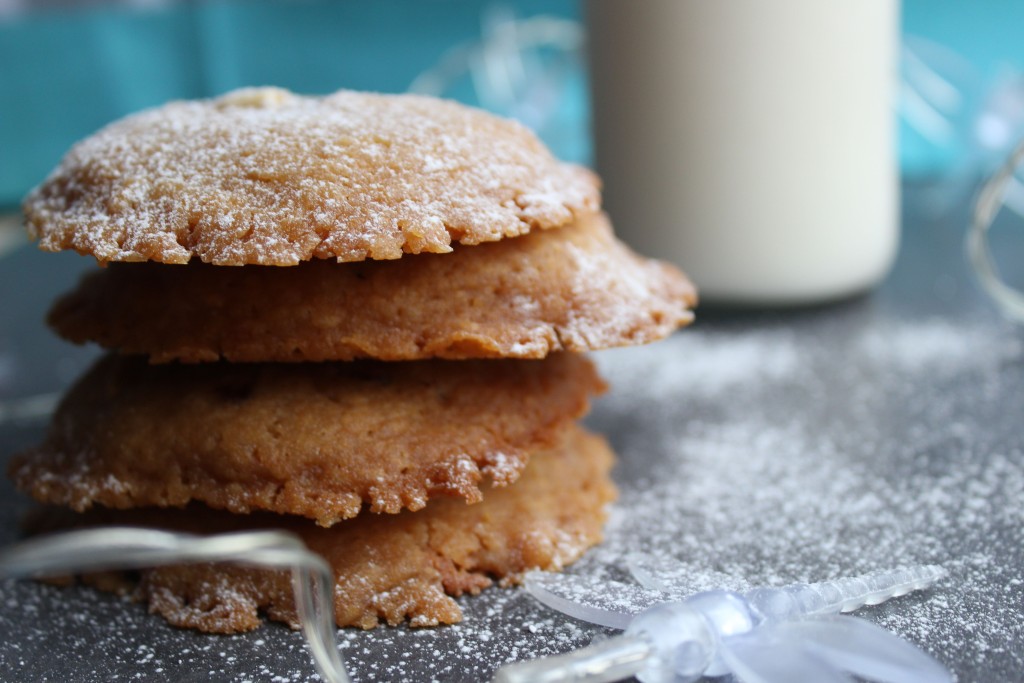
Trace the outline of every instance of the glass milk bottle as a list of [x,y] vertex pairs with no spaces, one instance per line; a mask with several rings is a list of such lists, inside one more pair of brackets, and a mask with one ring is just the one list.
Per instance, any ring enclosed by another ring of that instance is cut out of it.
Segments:
[[869,289],[888,273],[898,244],[898,180],[895,160],[893,107],[899,7],[893,0],[592,0],[586,4],[593,102],[596,162],[605,184],[605,204],[620,235],[642,253],[677,262],[697,284],[704,301],[754,305],[804,304],[839,298]]

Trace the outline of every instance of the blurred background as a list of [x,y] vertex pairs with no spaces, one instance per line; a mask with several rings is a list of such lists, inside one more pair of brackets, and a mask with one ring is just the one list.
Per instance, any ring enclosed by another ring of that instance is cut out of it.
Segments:
[[[244,85],[276,84],[303,93],[326,93],[343,87],[396,93],[412,89],[449,96],[519,118],[536,129],[561,158],[588,163],[591,158],[585,60],[579,57],[584,42],[581,4],[575,0],[386,0],[359,3],[322,0],[169,1],[0,0],[0,213],[14,213],[21,197],[45,176],[72,142],[125,114],[172,99],[210,96]],[[903,0],[902,11],[903,46],[899,163],[904,176],[948,179],[971,174],[1003,153],[1024,123],[1024,45],[1018,30],[1024,23],[1024,2],[1000,0],[967,3],[950,0]]]

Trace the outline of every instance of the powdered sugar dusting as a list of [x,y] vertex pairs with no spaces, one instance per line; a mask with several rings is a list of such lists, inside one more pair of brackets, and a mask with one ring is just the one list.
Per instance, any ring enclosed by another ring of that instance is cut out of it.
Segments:
[[630,561],[653,573],[675,592],[688,593],[718,587],[737,589],[827,579],[918,563],[942,563],[951,576],[932,591],[864,611],[866,616],[931,650],[970,681],[994,654],[1005,671],[1019,671],[1024,664],[1022,598],[1024,594],[1024,438],[1017,425],[1024,403],[1020,390],[1024,348],[1011,329],[966,327],[929,319],[851,331],[842,349],[821,346],[812,331],[769,326],[753,334],[692,331],[648,350],[606,353],[598,359],[612,385],[631,389],[616,395],[631,402],[632,412],[606,415],[628,432],[648,434],[618,444],[626,467],[642,459],[649,470],[630,473],[609,539],[566,577],[548,577],[548,584],[568,597],[628,613],[642,609],[658,597],[637,588],[623,570]]
[[694,319],[690,309],[696,302],[696,291],[687,278],[674,268],[658,261],[640,258],[615,238],[606,216],[602,214],[580,222],[591,232],[580,234],[560,245],[566,266],[572,274],[569,284],[571,295],[564,298],[570,303],[566,323],[555,329],[560,348],[579,352],[616,346],[642,344],[660,339]]
[[24,206],[30,231],[47,250],[74,249],[105,261],[156,261],[181,264],[194,257],[220,265],[290,265],[312,258],[336,258],[342,261],[400,258],[403,253],[449,252],[453,241],[476,244],[567,224],[577,215],[596,211],[600,203],[597,181],[588,170],[557,162],[530,131],[518,124],[458,104],[409,95],[397,96],[342,91],[322,98],[301,97],[279,89],[249,89],[207,101],[173,103],[120,120],[76,145],[49,178],[28,197]]
[[[951,575],[933,589],[858,612],[933,653],[964,681],[1014,680],[1024,668],[1024,440],[1018,421],[1024,409],[1024,351],[1016,334],[999,326],[959,326],[933,319],[864,322],[841,312],[777,323],[700,326],[649,347],[606,352],[595,356],[613,387],[589,422],[607,434],[622,457],[617,474],[622,490],[603,544],[565,572],[545,579],[551,589],[580,601],[624,611],[639,610],[658,597],[638,587],[627,571],[633,562],[679,592],[822,580],[918,563],[942,564]],[[315,676],[298,634],[272,625],[247,636],[212,638],[171,630],[135,606],[84,591],[4,583],[0,624],[36,630],[1,655],[0,668],[31,672],[31,659],[52,651],[52,634],[87,634],[63,639],[60,653],[78,680],[108,680],[110,670],[137,670],[142,678],[176,680],[196,674],[234,681],[307,681]],[[461,601],[466,621],[453,627],[419,630],[404,628],[341,632],[344,659],[356,681],[423,680],[485,681],[501,663],[579,648],[607,632],[543,609],[519,590],[491,590]]]

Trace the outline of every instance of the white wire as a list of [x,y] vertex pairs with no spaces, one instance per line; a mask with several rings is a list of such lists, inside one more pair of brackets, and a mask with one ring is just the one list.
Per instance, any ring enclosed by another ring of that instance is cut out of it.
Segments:
[[1024,160],[1024,140],[1022,140],[1006,162],[984,186],[978,196],[966,241],[966,249],[969,262],[981,285],[1007,317],[1018,323],[1024,323],[1024,295],[1017,289],[1005,283],[1000,276],[988,243],[988,233],[996,216],[1004,205],[1007,194],[1015,180],[1015,172]]
[[[501,24],[503,40],[497,41],[492,35],[479,42],[470,42],[456,45],[444,53],[438,63],[417,76],[409,86],[408,92],[436,96],[441,96],[454,81],[468,72],[473,80],[482,104],[487,108],[497,108],[506,98],[496,98],[494,92],[495,86],[488,77],[494,73],[496,60],[503,62],[521,59],[521,51],[541,47],[551,47],[564,52],[572,52],[581,49],[584,33],[582,27],[574,21],[545,16],[539,16],[517,21],[507,20],[508,24]],[[521,73],[522,69],[513,69],[512,74]]]
[[160,565],[206,562],[233,562],[244,565],[291,571],[297,614],[320,676],[329,683],[350,683],[340,657],[333,620],[333,574],[325,560],[308,549],[296,535],[280,531],[256,531],[231,533],[205,537],[150,529],[113,527],[72,531],[31,539],[0,550],[0,576],[11,578],[33,578],[47,575],[144,568]]

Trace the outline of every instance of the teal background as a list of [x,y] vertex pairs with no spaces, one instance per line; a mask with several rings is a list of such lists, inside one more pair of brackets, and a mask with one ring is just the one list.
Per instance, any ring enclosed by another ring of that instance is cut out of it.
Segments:
[[[172,99],[209,96],[244,85],[274,84],[305,93],[326,93],[343,87],[388,92],[404,92],[417,74],[436,63],[452,44],[479,38],[482,12],[496,4],[493,0],[380,0],[373,2],[310,0],[225,0],[176,4],[158,9],[134,10],[116,5],[93,9],[29,14],[0,20],[0,210],[12,208],[32,185],[39,182],[74,141],[125,114]],[[956,1],[950,0],[906,0],[903,6],[903,30],[942,43],[969,59],[983,79],[993,78],[1002,70],[1024,68],[1024,3],[1007,0]],[[948,154],[937,154],[911,132],[903,131],[900,155],[904,170],[929,174],[952,162]],[[526,0],[505,3],[521,18],[542,14],[579,19],[581,9],[575,0]],[[585,87],[574,89],[568,115],[586,129]],[[563,146],[553,143],[560,155],[586,162],[590,154],[587,144]]]
[[[328,93],[343,87],[394,93],[406,90],[416,75],[436,63],[449,46],[480,36],[481,14],[488,3],[481,0],[379,0],[372,2],[242,0],[178,4],[153,10],[134,10],[119,6],[23,16],[0,23],[0,208],[14,206],[31,186],[41,181],[72,143],[125,114],[173,99],[210,96],[244,85],[276,85],[305,93]],[[514,2],[518,17],[543,13],[563,17],[578,17],[577,4],[570,0]]]

